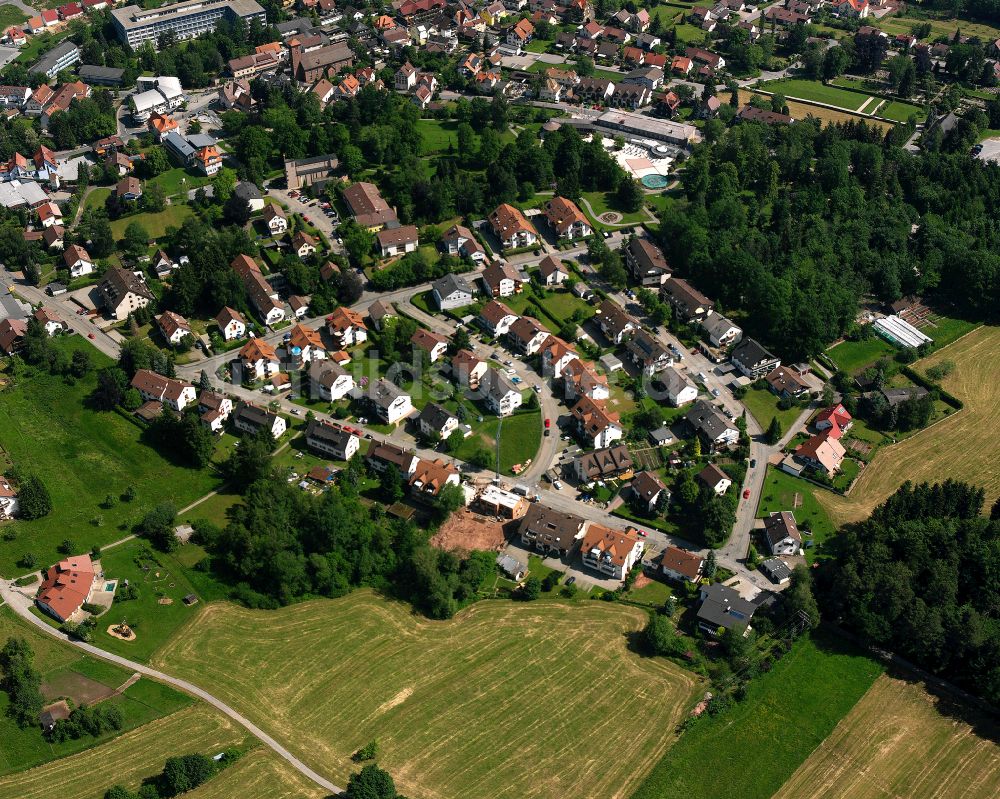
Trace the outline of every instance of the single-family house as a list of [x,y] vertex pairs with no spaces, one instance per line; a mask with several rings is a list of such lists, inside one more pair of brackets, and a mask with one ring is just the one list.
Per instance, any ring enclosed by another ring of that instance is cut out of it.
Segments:
[[557,286],[562,284],[565,280],[569,278],[569,271],[561,260],[551,255],[547,255],[538,265],[540,279],[543,285],[548,286]]
[[477,263],[481,263],[486,257],[485,251],[468,228],[460,225],[454,225],[443,234],[441,245],[447,254],[460,257],[467,258]]
[[24,344],[24,340],[27,333],[27,325],[25,321],[21,319],[11,318],[0,320],[0,350],[6,354],[10,355],[20,350]]
[[665,345],[644,330],[640,330],[626,343],[626,354],[640,372],[646,376],[652,376],[668,368],[673,363],[673,357]]
[[508,343],[513,351],[526,355],[532,355],[538,352],[545,339],[549,334],[548,330],[536,320],[530,317],[522,316],[511,325],[507,334]]
[[660,562],[661,570],[667,579],[683,583],[687,582],[696,584],[700,580],[704,563],[704,558],[696,552],[690,552],[671,545],[665,548],[661,555]]
[[396,310],[391,304],[378,299],[371,304],[368,309],[368,317],[376,331],[381,331],[386,320],[397,318]]
[[254,435],[266,430],[276,441],[282,436],[287,428],[286,420],[281,416],[269,410],[247,403],[243,403],[232,413],[233,424],[236,430]]
[[479,314],[478,321],[482,328],[493,337],[498,337],[507,334],[510,328],[519,318],[508,306],[496,299],[489,301],[482,309]]
[[448,340],[444,336],[424,328],[417,328],[411,337],[410,342],[416,350],[427,353],[430,363],[434,363],[443,358],[447,351],[448,345]]
[[79,245],[73,244],[66,248],[63,255],[63,260],[65,265],[69,272],[71,278],[77,278],[92,273],[95,268],[94,261],[86,249]]
[[742,597],[735,589],[720,583],[714,583],[709,585],[703,585],[700,592],[701,604],[697,612],[698,627],[711,636],[718,636],[722,630],[742,629],[744,637],[750,630],[750,622],[757,606]]
[[360,313],[340,305],[326,319],[327,331],[332,338],[337,349],[343,350],[367,341],[367,328]]
[[102,280],[98,287],[98,293],[105,309],[112,318],[125,321],[129,314],[146,307],[155,299],[141,275],[129,270],[117,267],[111,267],[105,272]]
[[639,322],[625,311],[619,304],[610,299],[606,299],[599,306],[595,315],[594,319],[607,339],[613,344],[619,345],[634,334],[639,328]]
[[390,257],[412,252],[417,248],[419,241],[417,228],[413,225],[406,225],[394,228],[386,228],[376,233],[376,243],[383,258]]
[[317,243],[315,238],[300,230],[294,233],[291,241],[292,251],[300,258],[305,258],[315,253],[317,248]]
[[657,474],[649,471],[642,471],[635,475],[630,485],[631,496],[637,505],[647,512],[651,512],[657,509],[660,504],[669,500],[670,493],[667,487]]
[[448,274],[432,283],[432,296],[438,308],[443,311],[466,306],[472,303],[473,293],[471,288],[464,278],[453,274]]
[[394,468],[398,470],[402,477],[407,478],[414,473],[419,459],[413,452],[393,444],[387,443],[377,443],[370,449],[366,459],[369,466],[378,473],[384,473],[387,469]]
[[353,391],[355,387],[355,382],[351,374],[339,364],[331,360],[318,359],[310,362],[308,372],[310,396],[314,399],[318,399],[330,402],[335,402],[342,399]]
[[233,404],[231,399],[225,395],[215,391],[206,389],[201,391],[198,397],[198,409],[202,424],[214,433],[223,433],[225,422],[233,412]]
[[157,325],[163,337],[169,344],[174,345],[180,344],[185,336],[193,336],[190,324],[181,316],[171,311],[166,311],[156,318]]
[[715,464],[710,463],[698,473],[697,479],[706,486],[720,496],[724,495],[732,484],[732,479]]
[[247,329],[247,325],[243,316],[237,311],[226,306],[219,313],[215,318],[221,334],[224,341],[230,341],[242,338],[246,335]]
[[409,415],[414,410],[411,397],[390,381],[382,378],[369,384],[366,394],[367,399],[377,417],[387,424],[394,424]]
[[430,500],[438,496],[443,488],[448,485],[459,486],[460,476],[455,466],[441,459],[430,460],[421,458],[417,463],[415,468],[408,481],[410,491],[415,497]]
[[320,333],[316,330],[301,324],[295,324],[288,333],[285,345],[285,349],[291,360],[296,361],[300,364],[305,364],[315,360],[323,360],[327,358],[327,352]]
[[815,428],[819,431],[831,430],[831,437],[839,439],[853,424],[853,419],[851,415],[841,403],[837,404],[825,409],[818,414],[814,423]]
[[459,422],[458,418],[446,409],[434,402],[429,402],[420,413],[417,420],[418,428],[423,435],[430,438],[437,438],[445,441],[458,428]]
[[95,570],[89,555],[84,554],[65,558],[48,569],[35,597],[35,601],[39,608],[63,623],[76,613],[89,598],[96,576]]
[[467,349],[460,349],[450,361],[450,368],[452,376],[459,385],[473,391],[477,390],[480,382],[485,375],[488,369],[487,363]]
[[48,336],[53,336],[59,333],[67,331],[69,328],[68,324],[59,317],[52,309],[44,307],[40,307],[35,310],[33,317],[40,323]]
[[284,320],[285,314],[284,308],[278,301],[278,292],[264,277],[259,267],[253,259],[243,253],[233,259],[230,266],[243,282],[251,302],[257,311],[268,325],[274,325]]
[[794,452],[796,459],[806,465],[824,473],[831,478],[840,470],[846,453],[844,446],[832,433],[832,429],[828,429],[814,435],[809,439],[798,446]]
[[784,366],[779,366],[768,373],[764,378],[772,392],[783,398],[791,398],[796,399],[801,397],[809,392],[809,386],[791,368]]
[[265,207],[263,217],[264,221],[271,235],[279,235],[285,233],[288,229],[288,220],[284,210],[279,204],[270,204]]
[[714,313],[701,320],[701,325],[708,335],[710,342],[716,347],[727,347],[740,341],[742,337],[743,330],[722,314]]
[[253,338],[244,345],[240,350],[237,357],[240,366],[243,372],[243,380],[262,380],[278,373],[280,369],[280,363],[275,348],[261,338]]
[[773,555],[796,555],[802,548],[802,537],[797,525],[793,513],[789,511],[771,512],[764,520],[764,534],[770,550]]
[[675,407],[679,407],[697,399],[698,391],[694,383],[682,373],[675,369],[665,369],[658,378],[662,383],[669,402]]
[[519,271],[509,263],[502,261],[493,261],[482,272],[481,279],[487,295],[495,297],[506,297],[522,292],[523,282]]
[[611,443],[622,438],[623,430],[619,415],[609,410],[604,403],[584,396],[578,399],[571,412],[578,433],[587,444],[594,449],[599,449],[610,447]]
[[685,416],[686,421],[693,429],[712,449],[719,449],[734,445],[739,441],[739,431],[725,415],[717,408],[704,400],[697,400]]

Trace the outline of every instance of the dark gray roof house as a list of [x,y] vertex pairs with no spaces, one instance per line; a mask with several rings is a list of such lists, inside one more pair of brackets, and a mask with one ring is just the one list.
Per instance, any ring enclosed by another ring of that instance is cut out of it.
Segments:
[[762,378],[780,365],[780,359],[772,354],[753,338],[744,338],[734,349],[730,357],[731,361],[737,368],[741,372],[752,380],[757,380]]
[[736,627],[748,627],[756,608],[754,604],[742,598],[736,589],[717,583],[707,586],[703,586],[701,590],[702,603],[697,612],[699,627],[711,635],[717,635],[719,628],[730,629]]

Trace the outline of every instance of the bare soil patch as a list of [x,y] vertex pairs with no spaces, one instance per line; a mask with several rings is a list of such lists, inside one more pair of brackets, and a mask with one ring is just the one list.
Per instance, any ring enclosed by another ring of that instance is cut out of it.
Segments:
[[516,526],[517,522],[505,522],[464,509],[451,515],[430,540],[431,545],[446,551],[468,552],[473,550],[498,551],[504,547],[507,539],[506,530],[508,526]]
[[117,689],[92,679],[76,672],[69,671],[59,673],[42,683],[41,690],[45,699],[50,701],[62,697],[68,697],[78,706],[83,704],[92,705],[114,695]]

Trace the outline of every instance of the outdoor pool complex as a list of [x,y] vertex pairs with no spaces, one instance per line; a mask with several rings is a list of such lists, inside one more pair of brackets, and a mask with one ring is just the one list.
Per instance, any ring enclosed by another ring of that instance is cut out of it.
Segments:
[[668,179],[666,176],[659,174],[648,174],[641,177],[641,182],[646,188],[653,189],[658,189],[665,188],[668,184]]

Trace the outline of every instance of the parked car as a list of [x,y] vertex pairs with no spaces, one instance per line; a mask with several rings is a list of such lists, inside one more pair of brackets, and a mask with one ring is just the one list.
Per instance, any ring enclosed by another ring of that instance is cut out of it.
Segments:
[[551,424],[551,422],[550,418],[545,418],[544,422],[544,426],[546,429],[550,428]]
[[720,395],[720,390],[716,388],[715,388],[711,390],[711,394],[715,397],[718,398]]
[[554,488],[558,490],[562,490],[563,486],[563,485],[560,480],[556,479],[553,483]]
[[749,488],[748,488],[744,490],[743,494],[743,498],[745,499],[749,499],[751,492]]
[[749,464],[752,469],[756,466],[756,460],[755,458],[751,458]]

